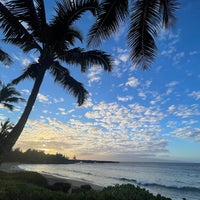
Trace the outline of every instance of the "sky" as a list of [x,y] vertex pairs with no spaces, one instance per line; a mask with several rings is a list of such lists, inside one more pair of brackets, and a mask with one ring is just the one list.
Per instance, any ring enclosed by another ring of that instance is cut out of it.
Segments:
[[[89,93],[88,99],[84,105],[80,107],[76,104],[76,99],[54,82],[50,74],[46,73],[44,81],[31,114],[24,130],[14,148],[19,148],[24,151],[29,148],[41,150],[47,153],[61,153],[71,158],[75,155],[77,159],[113,160],[122,161],[165,161],[200,162],[200,55],[200,31],[198,19],[200,18],[200,0],[182,0],[177,15],[177,21],[174,28],[167,31],[161,31],[157,41],[158,53],[154,62],[148,71],[134,68],[129,59],[129,50],[125,41],[126,31],[126,26],[121,24],[120,31],[98,48],[112,54],[115,63],[112,73],[107,72],[95,65],[85,73],[81,73],[78,66],[66,66],[70,71],[72,76],[84,84]],[[4,66],[0,62],[0,80],[6,83],[19,76],[25,66],[37,59],[37,55],[33,52],[25,54],[15,47],[7,46],[1,42],[0,47],[9,52],[15,62],[10,66]],[[26,103],[20,103],[15,105],[14,113],[9,111],[0,104],[0,122],[8,118],[15,123],[19,118]],[[27,100],[33,85],[33,80],[25,80],[16,87]],[[79,24],[79,29],[86,33],[87,27],[93,19],[90,14],[86,14]],[[48,15],[52,17],[53,11],[48,3],[47,9]]]

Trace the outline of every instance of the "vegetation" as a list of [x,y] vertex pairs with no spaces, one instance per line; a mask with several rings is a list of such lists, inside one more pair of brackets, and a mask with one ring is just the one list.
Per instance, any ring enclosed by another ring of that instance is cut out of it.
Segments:
[[35,163],[39,164],[49,163],[53,164],[54,163],[58,164],[61,163],[70,163],[70,162],[69,158],[59,153],[55,154],[56,155],[50,154],[45,154],[44,151],[40,151],[32,149],[28,149],[27,151],[23,152],[19,149],[14,149],[16,150],[8,152],[4,154],[3,153],[2,160],[4,162],[13,162],[30,163]]
[[[177,9],[177,0],[172,0],[168,1],[164,0],[139,1],[119,0],[114,1],[106,0],[102,1],[94,0],[80,0],[67,1],[61,0],[56,3],[55,13],[50,22],[47,22],[44,0],[10,0],[0,2],[0,28],[3,32],[3,41],[16,46],[26,53],[35,50],[38,54],[38,60],[30,64],[19,77],[12,81],[12,84],[17,84],[23,80],[29,78],[34,80],[34,84],[26,106],[19,120],[9,135],[7,141],[7,145],[11,148],[15,144],[23,129],[27,121],[35,101],[46,72],[49,71],[54,78],[55,82],[59,84],[77,98],[78,105],[82,105],[87,97],[88,93],[81,83],[71,77],[68,69],[59,63],[63,62],[70,65],[74,64],[80,66],[82,73],[95,64],[101,66],[107,71],[111,71],[112,67],[112,57],[102,51],[96,50],[85,51],[87,50],[79,48],[74,48],[76,40],[83,40],[81,33],[74,27],[74,23],[81,17],[84,12],[89,11],[93,14],[96,19],[88,34],[88,38],[87,42],[88,46],[95,46],[101,43],[119,29],[121,22],[125,22],[129,14],[129,7],[131,7],[130,12],[130,21],[128,33],[128,42],[130,49],[130,57],[136,67],[140,65],[143,69],[147,69],[154,58],[156,53],[156,45],[154,39],[162,28],[166,28],[171,27],[175,18],[175,12]],[[2,51],[0,53],[1,60],[11,61],[6,53]]]
[[[44,200],[109,200],[130,200],[134,199],[141,200],[171,200],[168,198],[163,197],[160,195],[154,196],[146,190],[135,186],[130,184],[124,185],[120,185],[112,186],[105,188],[101,191],[94,191],[87,185],[82,186],[77,190],[73,193],[69,195],[68,192],[70,186],[68,183],[67,185],[59,183],[54,184],[54,188],[49,186],[45,178],[41,175],[37,173],[33,172],[26,172],[10,173],[0,172],[0,199],[5,200],[11,200],[15,199],[22,200],[39,200],[37,199]],[[62,189],[66,186],[66,190]]]
[[154,60],[157,50],[155,39],[158,36],[161,29],[166,29],[170,28],[174,25],[175,19],[175,14],[178,8],[178,1],[174,0],[138,0],[134,1],[128,0],[103,0],[105,1],[100,1],[101,3],[98,10],[98,13],[96,22],[89,31],[88,44],[89,45],[97,46],[112,36],[112,34],[119,30],[120,26],[125,25],[128,20],[127,43],[130,50],[130,58],[132,61],[134,66],[139,67],[143,69],[148,69],[151,64]]
[[114,163],[111,161],[105,161],[87,160],[78,160],[74,155],[73,159],[70,159],[66,156],[59,153],[53,154],[45,154],[45,152],[43,151],[33,149],[29,149],[24,152],[23,152],[18,148],[16,149],[11,151],[5,152],[5,153],[1,155],[1,158],[2,162],[16,162],[34,164],[68,164],[80,162],[89,163]]
[[83,38],[80,32],[77,28],[74,27],[74,23],[81,17],[84,12],[89,11],[94,15],[96,14],[98,7],[98,2],[94,0],[72,1],[66,1],[60,0],[56,5],[55,9],[56,13],[48,23],[47,23],[45,6],[43,0],[12,0],[0,2],[0,28],[3,32],[3,41],[16,46],[26,53],[33,51],[37,52],[38,58],[36,62],[34,62],[27,66],[22,75],[12,81],[12,84],[17,84],[25,79],[30,79],[34,80],[34,84],[23,113],[11,132],[7,145],[11,147],[15,144],[23,129],[28,119],[30,113],[36,100],[38,93],[46,72],[49,71],[54,78],[54,81],[60,85],[66,90],[76,97],[78,105],[82,105],[87,97],[88,93],[81,83],[74,79],[67,68],[61,65],[61,62],[70,65],[77,65],[81,67],[81,71],[84,72],[91,66],[101,66],[107,71],[111,71],[112,67],[112,60],[111,56],[100,50],[93,50],[87,51],[81,48],[74,48],[76,40],[80,40],[82,42]]
[[[6,108],[7,108],[11,111],[13,111],[14,107],[13,103],[17,103],[20,101],[24,102],[26,100],[22,98],[20,93],[12,86],[8,84],[9,85],[2,84],[4,83],[0,81],[0,104],[1,104]],[[14,124],[9,121],[9,119],[8,118],[5,122],[1,122],[0,125],[0,153],[10,151],[11,147],[7,145],[8,143],[8,138],[10,137],[10,133],[12,130],[14,126]],[[1,54],[1,50],[0,53]],[[1,58],[1,55],[0,56]]]
[[11,111],[13,111],[14,107],[13,103],[18,103],[20,101],[24,102],[25,101],[23,97],[22,99],[20,92],[16,91],[16,89],[12,86],[8,84],[9,85],[2,84],[4,83],[0,81],[0,104],[1,104],[5,107],[9,109]]
[[9,136],[11,130],[12,130],[14,126],[13,122],[12,124],[9,120],[4,121],[6,122],[1,122],[0,127],[0,153],[2,154],[4,152],[9,152],[10,148],[9,150],[9,147],[7,147],[7,139]]
[[18,47],[23,51],[27,53],[33,50],[38,53],[38,60],[27,66],[22,75],[12,81],[12,84],[17,84],[25,79],[29,78],[35,81],[26,106],[19,120],[11,132],[8,142],[11,147],[15,144],[23,129],[27,121],[38,94],[39,90],[44,78],[46,72],[49,71],[54,78],[54,81],[60,85],[66,90],[76,97],[79,105],[83,104],[87,97],[88,93],[81,83],[71,77],[68,69],[60,64],[62,62],[71,65],[76,65],[81,66],[81,71],[84,72],[90,67],[96,65],[102,66],[107,71],[111,71],[112,65],[112,57],[102,51],[96,50],[85,51],[85,49],[78,48],[74,48],[77,39],[81,41],[83,39],[80,31],[74,27],[74,23],[79,19],[84,12],[89,11],[94,15],[99,4],[95,1],[61,1],[56,4],[56,13],[52,18],[50,22],[47,22],[45,14],[45,6],[43,0],[36,1],[18,0],[11,0],[4,3],[0,3],[0,27],[3,31],[4,38],[3,40]]

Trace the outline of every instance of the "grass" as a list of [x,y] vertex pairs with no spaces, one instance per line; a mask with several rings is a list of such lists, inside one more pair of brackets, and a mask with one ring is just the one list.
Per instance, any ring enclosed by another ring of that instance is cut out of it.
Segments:
[[[144,189],[135,186],[130,184],[122,185],[118,185],[111,187],[112,186],[105,188],[101,191],[97,191],[89,190],[88,185],[80,187],[78,193],[70,194],[63,192],[61,187],[60,191],[52,189],[48,184],[46,179],[40,174],[35,172],[26,172],[8,173],[0,171],[0,200],[60,200],[170,200],[169,198],[165,198],[160,195],[155,196]],[[54,187],[58,188],[58,184]]]

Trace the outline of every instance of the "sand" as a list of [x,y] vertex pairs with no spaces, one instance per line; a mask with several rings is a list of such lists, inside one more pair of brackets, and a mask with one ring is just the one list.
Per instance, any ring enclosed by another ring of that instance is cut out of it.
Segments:
[[[82,181],[70,179],[66,179],[51,175],[47,174],[40,173],[48,180],[49,185],[53,185],[54,183],[59,182],[70,183],[72,188],[77,188],[83,185],[90,185],[94,190],[99,191],[103,189],[103,187],[98,185],[96,185],[86,181]],[[17,166],[21,163],[2,163],[0,166],[0,171],[2,171],[10,173],[23,171],[25,171]]]

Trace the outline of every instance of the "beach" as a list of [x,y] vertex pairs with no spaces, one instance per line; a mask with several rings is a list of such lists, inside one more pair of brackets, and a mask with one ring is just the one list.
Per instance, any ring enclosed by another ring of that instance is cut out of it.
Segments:
[[[79,188],[84,185],[89,185],[91,186],[93,190],[99,191],[103,189],[103,187],[98,185],[92,184],[86,181],[82,181],[70,179],[62,178],[52,175],[44,173],[39,173],[42,174],[47,180],[49,185],[53,185],[53,184],[58,182],[67,183],[71,184],[71,189],[75,189]],[[25,171],[19,167],[20,163],[2,163],[0,166],[0,171],[3,171],[8,173],[12,173],[16,172]]]
[[78,183],[83,183],[91,185],[93,184],[101,187],[102,188],[107,188],[108,186],[112,186],[126,184],[130,184],[138,186],[146,189],[155,195],[160,194],[166,197],[170,198],[174,200],[182,200],[183,198],[195,200],[199,200],[200,192],[200,184],[199,180],[200,176],[199,172],[200,170],[200,164],[190,163],[149,163],[135,162],[129,163],[125,162],[117,163],[83,163],[69,164],[20,164],[19,167],[27,171],[35,171],[48,177],[46,178],[50,181],[51,174],[53,177],[53,181],[57,176],[61,180],[65,181],[72,180],[72,185]]
[[154,195],[160,194],[174,200],[190,199],[195,200],[199,200],[200,192],[199,172],[200,168],[200,164],[190,163],[86,163],[69,164],[32,164],[10,163],[3,163],[0,167],[0,171],[10,172],[27,171],[40,173],[47,180],[49,185],[60,182],[70,184],[71,188],[68,193],[70,194],[73,189],[80,189],[81,186],[86,185],[90,185],[93,190],[99,191],[110,186],[129,184],[144,188]]

